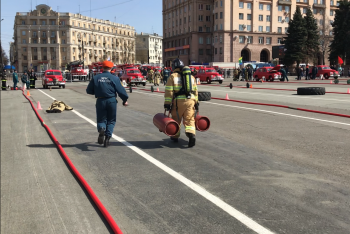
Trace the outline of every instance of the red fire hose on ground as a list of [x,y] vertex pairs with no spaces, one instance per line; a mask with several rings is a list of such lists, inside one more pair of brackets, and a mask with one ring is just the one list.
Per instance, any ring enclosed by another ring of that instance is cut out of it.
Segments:
[[[284,108],[288,109],[292,109],[302,111],[315,113],[329,115],[341,117],[350,118],[350,115],[336,113],[320,111],[307,109],[302,108],[292,107],[284,105],[273,104],[267,103],[261,103],[251,102],[238,100],[219,98],[211,97],[211,99],[226,101],[242,103],[247,104],[257,105],[268,106]],[[156,92],[160,93],[164,93],[166,92],[160,91],[153,91]],[[152,91],[150,90],[144,89],[140,89],[140,90],[147,91]]]
[[36,115],[46,130],[53,141],[56,145],[59,151],[68,165],[71,170],[78,179],[88,193],[90,197],[103,215],[114,232],[116,234],[122,234],[122,232],[112,217],[94,192],[90,186],[76,168],[68,156],[59,142],[55,137],[48,126],[46,125],[40,115],[35,108],[31,100],[25,95],[23,91],[22,92],[23,96],[29,101]]

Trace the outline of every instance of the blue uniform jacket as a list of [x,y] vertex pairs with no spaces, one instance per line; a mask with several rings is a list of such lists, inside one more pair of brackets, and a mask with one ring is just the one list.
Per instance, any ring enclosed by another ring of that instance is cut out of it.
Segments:
[[104,72],[102,73],[97,75],[93,77],[86,89],[87,94],[95,95],[96,98],[105,98],[116,97],[116,93],[118,94],[121,99],[125,102],[127,101],[128,97],[124,87],[121,85],[120,80],[119,78],[113,75],[109,72]]

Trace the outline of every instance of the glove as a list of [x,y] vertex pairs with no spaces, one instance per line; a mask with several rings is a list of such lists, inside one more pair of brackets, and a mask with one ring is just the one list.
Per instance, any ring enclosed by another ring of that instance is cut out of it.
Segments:
[[127,101],[123,101],[122,105],[123,103],[123,106],[128,106],[128,105]]
[[164,104],[164,108],[166,111],[170,111],[170,107],[171,109],[170,104]]
[[196,110],[198,111],[199,107],[199,102],[198,102],[194,105],[195,109]]

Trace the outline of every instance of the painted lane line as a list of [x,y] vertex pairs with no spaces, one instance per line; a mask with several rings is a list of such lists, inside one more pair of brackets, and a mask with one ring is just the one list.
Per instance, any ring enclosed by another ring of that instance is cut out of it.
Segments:
[[[249,94],[258,95],[262,95],[277,96],[293,98],[311,99],[318,100],[335,101],[346,102],[350,102],[350,100],[335,99],[321,98],[303,97],[295,95],[291,96],[292,95],[273,94],[267,93],[249,92],[244,92],[238,91],[228,90],[225,92],[236,93]],[[223,90],[211,89],[211,91],[221,91]]]
[[[265,110],[252,108],[237,106],[230,105],[217,103],[209,102],[203,102],[206,104],[212,104],[216,105],[229,107],[234,108],[249,110],[263,112],[268,113],[281,115],[293,117],[298,118],[313,120],[330,123],[343,125],[350,126],[350,124],[348,123],[339,122],[320,119],[309,117],[302,116],[290,114],[279,112]],[[148,95],[163,97],[163,95],[155,94],[151,94],[137,91],[133,91],[133,92]],[[202,101],[201,103],[203,103]]]
[[[262,226],[256,222],[246,215],[242,213],[225,202],[216,196],[212,194],[197,184],[188,179],[159,161],[140,149],[126,141],[124,139],[113,134],[112,138],[123,144],[136,153],[159,168],[176,179],[184,184],[191,189],[211,202],[215,205],[220,208],[257,233],[262,234],[272,234],[274,233]],[[96,127],[98,125],[93,121],[75,110],[71,111],[91,124]],[[41,90],[38,90],[43,93],[52,99],[55,100],[55,99]]]

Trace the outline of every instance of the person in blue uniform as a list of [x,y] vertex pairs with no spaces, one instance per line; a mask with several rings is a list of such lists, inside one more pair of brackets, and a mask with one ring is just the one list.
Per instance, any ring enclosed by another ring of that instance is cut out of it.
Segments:
[[99,133],[98,142],[100,144],[104,144],[104,147],[108,147],[110,138],[111,138],[116,121],[117,103],[116,96],[116,92],[123,101],[123,106],[127,106],[127,102],[128,96],[124,88],[121,84],[120,79],[110,73],[111,70],[114,65],[111,61],[104,61],[102,65],[104,72],[93,77],[88,85],[86,90],[87,94],[93,95],[97,98],[96,105],[97,125],[97,129]]

